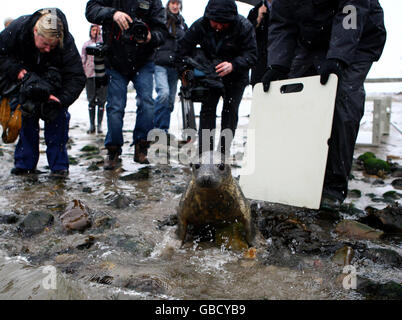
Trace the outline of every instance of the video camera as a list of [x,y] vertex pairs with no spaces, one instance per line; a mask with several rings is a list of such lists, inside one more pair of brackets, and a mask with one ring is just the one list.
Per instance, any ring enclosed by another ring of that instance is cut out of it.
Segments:
[[107,47],[105,44],[98,42],[98,43],[91,45],[87,46],[86,49],[86,54],[94,57],[95,79],[95,84],[97,88],[99,88],[103,86],[106,86],[108,82],[105,70],[105,56],[107,52]]
[[127,42],[131,42],[132,40],[139,41],[146,41],[148,35],[149,29],[148,25],[140,19],[138,18],[132,18],[133,22],[129,24],[129,28],[123,32],[122,39],[122,41]]
[[184,72],[183,77],[183,85],[181,89],[181,93],[183,96],[183,98],[191,100],[193,102],[204,102],[208,97],[209,92],[209,88],[204,85],[199,81],[205,77],[205,74],[201,71],[197,69],[192,70],[188,70]]

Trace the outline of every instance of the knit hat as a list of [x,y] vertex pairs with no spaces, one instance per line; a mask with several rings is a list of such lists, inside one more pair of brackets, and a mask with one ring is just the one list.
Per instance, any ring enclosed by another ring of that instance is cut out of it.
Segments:
[[210,20],[221,23],[228,23],[234,21],[238,15],[237,6],[234,0],[209,0],[205,10],[204,16]]

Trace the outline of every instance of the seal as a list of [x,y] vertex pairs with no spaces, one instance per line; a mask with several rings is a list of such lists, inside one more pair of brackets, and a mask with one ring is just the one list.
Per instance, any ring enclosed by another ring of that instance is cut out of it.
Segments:
[[232,226],[235,240],[240,236],[244,239],[248,246],[252,245],[255,233],[251,219],[251,209],[249,203],[242,192],[238,183],[232,176],[230,165],[221,160],[221,154],[216,152],[207,152],[203,154],[199,163],[191,164],[192,172],[192,178],[181,198],[178,209],[178,227],[176,232],[183,245],[185,243],[188,232],[189,226],[192,226],[194,231],[201,230],[206,226],[214,228],[218,232]]

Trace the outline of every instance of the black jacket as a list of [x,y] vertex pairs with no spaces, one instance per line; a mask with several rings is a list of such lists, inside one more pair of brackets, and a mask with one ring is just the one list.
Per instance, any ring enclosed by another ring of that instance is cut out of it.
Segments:
[[168,67],[175,67],[175,53],[177,49],[177,42],[184,37],[185,32],[188,28],[181,14],[175,15],[171,13],[166,10],[167,14],[167,19],[175,20],[175,32],[170,28],[168,28],[168,34],[163,45],[158,48],[155,55],[155,64]]
[[0,74],[6,74],[11,82],[15,82],[21,69],[25,69],[29,72],[33,72],[41,74],[47,71],[49,67],[55,67],[60,71],[62,80],[62,88],[52,94],[59,99],[63,107],[69,107],[78,97],[85,86],[86,78],[83,69],[80,55],[75,44],[73,37],[69,32],[66,16],[57,8],[57,15],[62,20],[64,28],[64,36],[63,49],[58,47],[47,53],[40,53],[35,45],[33,31],[34,26],[41,15],[39,11],[31,15],[22,16],[13,21],[4,31],[0,33]]
[[[269,34],[268,61],[269,65],[279,65],[289,68],[296,49],[298,45],[312,51],[318,50],[327,52],[327,58],[333,58],[341,60],[347,65],[357,61],[378,61],[385,45],[386,33],[382,8],[377,0],[281,0],[273,1]],[[344,29],[344,21],[348,22],[348,13],[343,13],[344,8],[349,5],[353,6],[357,12],[357,29]]]
[[[235,14],[233,9],[227,6],[226,2],[234,5],[234,1],[215,1],[214,11],[209,11],[209,7],[206,8],[204,16],[193,23],[186,33],[183,39],[179,43],[178,52],[177,56],[180,58],[179,63],[183,62],[184,57],[192,55],[197,45],[204,51],[206,58],[212,61],[217,60],[221,62],[227,61],[233,64],[233,71],[222,79],[225,84],[236,82],[240,82],[246,85],[249,81],[248,77],[249,69],[257,62],[257,47],[254,29],[251,23],[241,15]],[[222,32],[217,32],[211,28],[208,16],[216,18],[218,22],[220,18],[216,13],[216,5],[225,4],[226,6],[218,7],[224,14],[221,19],[226,19],[231,21],[230,28]]]
[[267,11],[264,16],[260,24],[257,28],[257,20],[259,8],[262,6],[263,2],[261,2],[252,9],[250,11],[247,18],[253,25],[255,30],[258,52],[258,59],[256,65],[252,67],[251,71],[251,75],[250,84],[254,85],[259,82],[261,82],[263,76],[267,68],[267,63],[268,55],[267,51],[268,43],[268,30],[270,18],[270,10],[268,4],[264,0]]
[[[104,43],[109,47],[106,57],[106,67],[117,71],[121,74],[131,79],[139,69],[148,62],[153,60],[155,49],[162,45],[167,34],[165,13],[160,0],[91,0],[87,2],[86,11],[86,17],[89,22],[102,25]],[[151,33],[151,41],[146,44],[139,44],[134,40],[126,42],[122,40],[122,33],[119,27],[113,20],[113,16],[116,11],[121,11],[127,13],[133,18],[139,18],[148,25]]]

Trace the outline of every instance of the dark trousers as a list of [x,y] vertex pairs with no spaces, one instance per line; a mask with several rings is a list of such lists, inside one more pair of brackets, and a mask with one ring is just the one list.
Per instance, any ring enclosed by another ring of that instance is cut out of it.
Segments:
[[[331,136],[328,142],[329,148],[323,190],[323,195],[334,197],[342,201],[346,198],[348,189],[348,178],[351,170],[355,145],[359,129],[360,121],[364,113],[365,97],[364,82],[372,65],[372,61],[362,61],[353,63],[344,70],[338,82],[333,122]],[[289,78],[294,78],[308,76],[317,75],[316,67],[325,57],[325,52],[309,52],[301,49],[293,62]]]
[[[69,161],[67,151],[67,147],[70,115],[66,108],[63,108],[55,120],[51,121],[45,121],[44,126],[44,136],[47,147],[46,152],[48,163],[51,171],[68,170],[69,166]],[[40,140],[39,133],[39,119],[36,115],[30,118],[24,117],[22,119],[22,125],[18,142],[15,151],[15,167],[21,169],[32,170],[36,168],[39,158],[39,144]]]
[[[214,142],[212,136],[208,142],[203,141],[203,130],[207,129],[212,130],[216,129],[216,111],[221,95],[223,98],[223,105],[221,117],[221,127],[220,152],[224,154],[229,153],[230,146],[236,130],[238,121],[238,111],[245,87],[245,84],[239,84],[232,83],[225,85],[225,91],[223,95],[219,90],[210,89],[207,100],[202,104],[200,114],[199,141],[199,152],[201,153],[208,150],[214,150]],[[227,130],[224,129],[229,129],[230,135],[225,135],[221,133]]]

